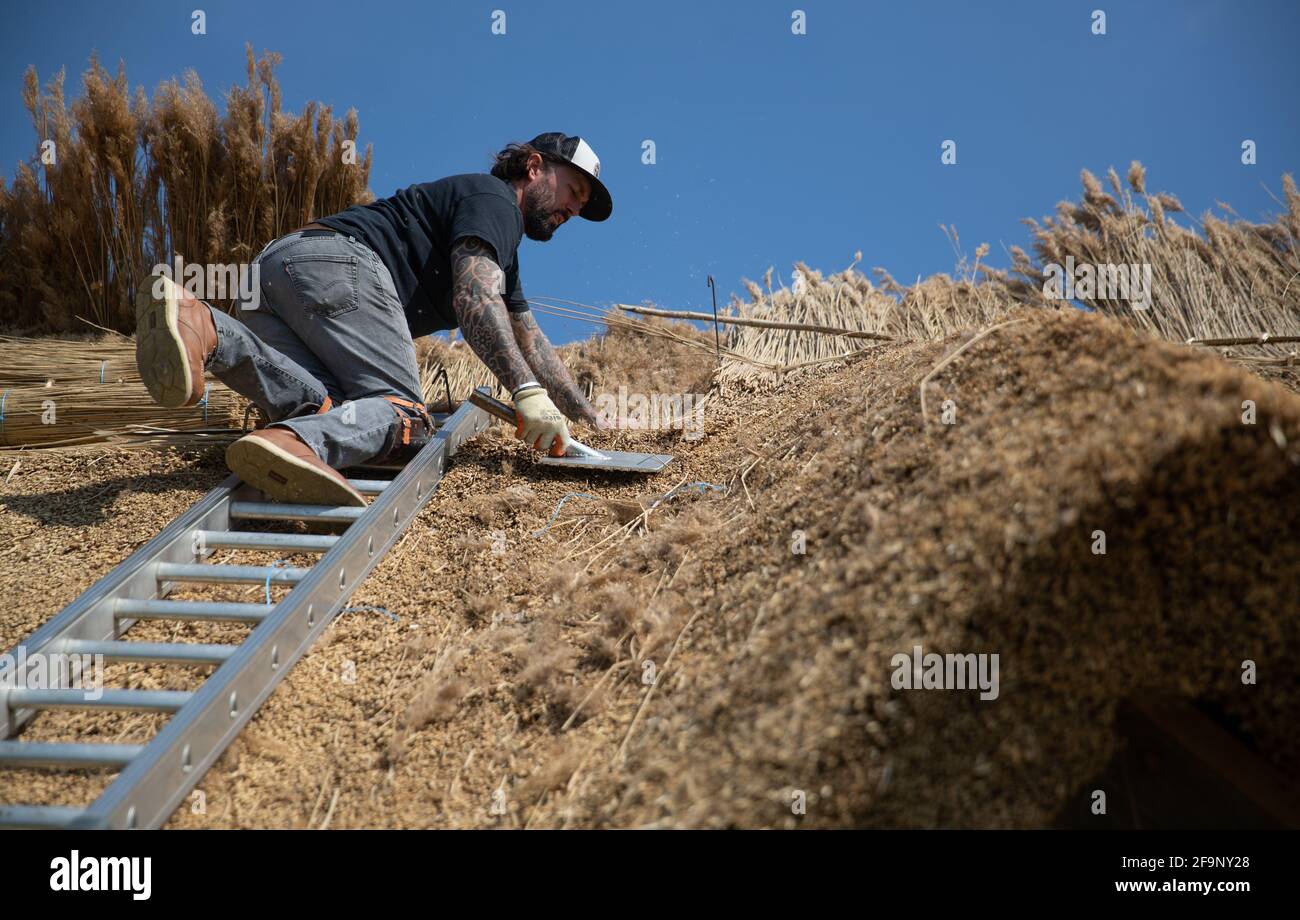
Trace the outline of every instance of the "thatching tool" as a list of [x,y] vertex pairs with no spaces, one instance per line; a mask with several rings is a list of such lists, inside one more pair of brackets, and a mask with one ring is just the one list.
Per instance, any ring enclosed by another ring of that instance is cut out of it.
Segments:
[[[663,455],[621,451],[599,451],[571,438],[565,455],[559,457],[541,456],[538,462],[550,466],[583,468],[648,473],[660,472],[673,459],[671,455]],[[487,394],[483,389],[476,389],[469,395],[469,402],[512,425],[517,425],[517,415],[511,407]]]

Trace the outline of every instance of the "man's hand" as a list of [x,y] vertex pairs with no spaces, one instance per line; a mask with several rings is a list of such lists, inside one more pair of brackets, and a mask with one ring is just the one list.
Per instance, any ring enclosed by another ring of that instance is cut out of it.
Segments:
[[518,419],[517,435],[540,452],[549,450],[550,456],[563,456],[570,440],[565,419],[544,390],[538,386],[521,391],[515,398],[515,408]]

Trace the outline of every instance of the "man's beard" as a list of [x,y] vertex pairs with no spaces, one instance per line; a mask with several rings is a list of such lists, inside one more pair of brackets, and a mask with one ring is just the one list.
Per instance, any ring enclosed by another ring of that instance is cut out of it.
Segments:
[[555,205],[555,197],[551,191],[539,185],[533,185],[524,191],[524,212],[525,234],[528,238],[538,241],[549,241],[558,225],[557,220],[559,212]]

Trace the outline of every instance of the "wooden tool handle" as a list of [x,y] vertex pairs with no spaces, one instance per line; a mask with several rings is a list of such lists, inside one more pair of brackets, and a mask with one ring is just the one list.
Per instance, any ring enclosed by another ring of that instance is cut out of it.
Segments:
[[469,401],[476,406],[509,423],[514,424],[518,421],[513,409],[504,403],[476,389],[470,393]]

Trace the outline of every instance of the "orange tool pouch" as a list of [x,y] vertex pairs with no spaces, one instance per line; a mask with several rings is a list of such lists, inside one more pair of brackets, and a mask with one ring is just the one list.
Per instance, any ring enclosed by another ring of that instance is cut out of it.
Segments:
[[384,396],[393,406],[399,422],[390,438],[382,455],[377,459],[381,462],[395,461],[404,462],[414,456],[428,441],[437,427],[424,404],[410,401],[393,396]]

